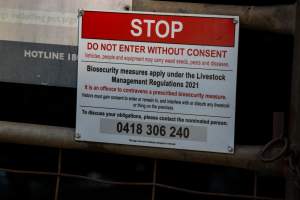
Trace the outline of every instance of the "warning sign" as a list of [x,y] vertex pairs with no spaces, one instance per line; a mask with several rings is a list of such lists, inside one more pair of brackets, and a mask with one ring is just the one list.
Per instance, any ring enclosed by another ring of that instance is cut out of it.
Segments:
[[237,64],[239,23],[239,18],[234,16],[185,15],[158,13],[82,11],[79,20],[78,84],[77,93],[77,105],[76,128],[77,140],[157,147],[229,153],[234,152],[234,132]]

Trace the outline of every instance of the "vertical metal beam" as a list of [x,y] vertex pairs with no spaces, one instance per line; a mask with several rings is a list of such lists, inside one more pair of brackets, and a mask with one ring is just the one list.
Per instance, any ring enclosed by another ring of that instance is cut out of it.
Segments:
[[56,182],[55,195],[54,200],[59,200],[60,183],[61,178],[61,174],[62,160],[62,149],[59,149],[58,156],[58,164],[57,173],[58,175],[56,177]]
[[291,96],[290,119],[289,134],[292,146],[297,148],[299,148],[300,142],[300,4],[299,6],[300,0],[299,1],[299,2],[296,7],[297,7],[296,24],[296,31],[294,35],[294,41],[295,39],[294,46],[294,58],[292,72]]
[[157,175],[157,162],[158,162],[155,158],[154,162],[153,175],[153,180],[152,185],[153,183],[152,188],[152,200],[153,200],[157,199],[155,198],[156,194],[156,189]]
[[[291,94],[290,104],[289,127],[289,135],[290,147],[294,150],[299,153],[300,151],[300,4],[299,6],[300,0],[298,0],[296,7],[296,28],[294,36],[294,57],[292,71]],[[289,172],[286,183],[286,200],[300,200],[300,191],[294,183],[296,178]]]

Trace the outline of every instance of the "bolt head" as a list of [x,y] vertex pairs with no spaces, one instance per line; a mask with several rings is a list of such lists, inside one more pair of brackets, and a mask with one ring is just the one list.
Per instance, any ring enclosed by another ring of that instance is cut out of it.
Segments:
[[78,11],[78,17],[82,17],[84,14],[84,10],[80,9]]
[[227,148],[228,152],[232,153],[234,150],[232,146],[228,146]]

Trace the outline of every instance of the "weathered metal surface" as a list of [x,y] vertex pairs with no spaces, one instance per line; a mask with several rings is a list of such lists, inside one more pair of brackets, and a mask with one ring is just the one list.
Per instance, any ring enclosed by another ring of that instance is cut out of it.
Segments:
[[299,150],[300,150],[300,55],[299,57],[300,51],[300,7],[298,4],[297,9],[297,16],[296,29],[294,41],[294,56],[292,72],[291,90],[290,107],[289,128],[289,135],[292,146],[293,146]]
[[[300,1],[298,0],[296,20],[296,26],[294,42],[294,57],[292,70],[291,91],[290,105],[289,126],[289,132],[288,130],[290,144],[290,148],[296,152],[299,157],[300,149],[300,55],[300,4],[299,6]],[[300,177],[295,177],[295,176],[290,169],[287,179],[286,184],[286,200],[296,200],[300,199],[300,186],[295,184],[295,181],[300,181]],[[300,168],[300,164],[298,159],[298,168]]]
[[275,163],[267,165],[258,159],[257,154],[261,148],[261,146],[236,146],[234,155],[201,152],[169,149],[155,148],[121,145],[113,144],[95,143],[75,142],[74,137],[76,131],[72,128],[59,127],[42,125],[20,123],[0,121],[0,141],[2,142],[22,144],[43,146],[59,148],[74,149],[79,149],[97,151],[121,154],[135,156],[140,156],[152,158],[176,160],[218,165],[235,167],[240,168],[263,171],[272,174],[276,174],[283,175],[282,167],[281,163]]
[[241,27],[274,32],[284,33],[288,33],[293,34],[294,30],[295,5],[285,5],[263,6],[247,6],[225,5],[214,4],[192,3],[172,2],[162,1],[140,0],[133,0],[133,10],[138,11],[166,12],[177,13],[189,13],[221,15],[235,15],[240,17]]

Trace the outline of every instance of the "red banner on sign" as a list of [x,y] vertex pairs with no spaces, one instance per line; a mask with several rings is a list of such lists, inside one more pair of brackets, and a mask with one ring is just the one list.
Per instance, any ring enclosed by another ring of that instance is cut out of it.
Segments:
[[119,40],[124,41],[150,42],[195,45],[222,46],[233,47],[235,39],[235,25],[232,18],[195,17],[189,16],[175,16],[165,15],[126,13],[103,12],[85,11],[82,20],[82,38],[91,39]]

